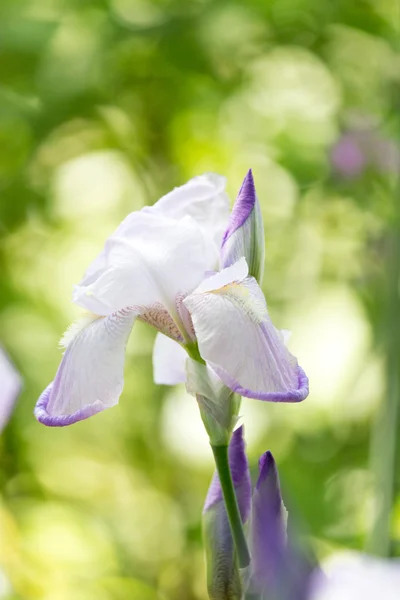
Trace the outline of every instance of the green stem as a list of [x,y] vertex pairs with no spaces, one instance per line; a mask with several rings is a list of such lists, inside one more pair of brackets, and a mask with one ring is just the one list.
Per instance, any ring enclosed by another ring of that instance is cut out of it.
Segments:
[[387,234],[388,260],[388,284],[386,312],[387,321],[386,326],[386,376],[387,380],[386,397],[381,409],[381,413],[376,423],[372,439],[372,459],[376,482],[380,497],[379,510],[374,525],[368,549],[376,554],[382,556],[391,556],[391,518],[396,491],[397,462],[396,458],[397,450],[396,445],[399,423],[400,379],[400,324],[399,320],[400,304],[398,293],[398,284],[400,276],[400,229],[395,230]]
[[228,446],[215,446],[211,445],[221,486],[226,509],[238,558],[239,568],[246,568],[250,563],[250,556],[245,536],[235,491],[229,466],[228,455]]

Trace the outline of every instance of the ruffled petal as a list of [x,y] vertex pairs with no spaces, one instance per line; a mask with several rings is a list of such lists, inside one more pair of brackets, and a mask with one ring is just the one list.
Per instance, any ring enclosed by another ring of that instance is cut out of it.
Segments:
[[308,380],[303,370],[298,366],[297,361],[286,348],[281,335],[270,321],[264,296],[255,279],[247,277],[247,267],[245,259],[240,259],[238,262],[204,281],[184,302],[191,314],[201,356],[206,360],[229,388],[243,396],[270,401],[297,402],[303,400],[308,394]]
[[42,423],[48,426],[65,426],[87,418],[98,412],[116,405],[123,388],[124,363],[126,343],[137,314],[131,311],[121,311],[104,318],[94,318],[81,329],[74,329],[72,336],[67,334],[68,344],[54,381],[49,385],[40,397],[35,408],[35,416]]
[[73,296],[74,302],[91,312],[105,316],[129,306],[142,311],[145,306],[162,305],[173,317],[177,315],[177,299],[194,289],[202,280],[204,272],[213,266],[217,260],[215,250],[209,247],[199,227],[191,217],[174,220],[149,212],[141,211],[128,216],[129,224],[121,224],[119,231],[108,239],[101,260],[98,258],[75,290]]
[[231,265],[238,261],[241,257],[245,257],[249,268],[249,274],[255,278],[260,284],[264,269],[265,246],[263,222],[260,206],[256,194],[252,172],[250,169],[244,180],[233,208],[228,227],[224,234],[221,249],[221,256],[222,266],[226,267]]
[[0,433],[7,423],[10,417],[17,399],[20,393],[22,386],[22,380],[20,375],[9,359],[6,353],[5,353],[0,346]]
[[103,250],[88,268],[80,284],[76,286],[73,298],[75,302],[87,310],[102,315],[107,315],[127,305],[147,305],[160,302],[164,305],[173,304],[176,294],[191,292],[201,280],[204,272],[218,266],[220,245],[229,217],[229,199],[225,192],[225,178],[215,174],[206,174],[195,178],[164,196],[154,205],[128,215],[107,241]]
[[186,375],[185,366],[188,356],[186,352],[178,343],[162,334],[158,333],[155,340],[153,351],[153,373],[155,384],[173,385],[186,382]]
[[190,215],[211,238],[219,249],[222,237],[227,225],[229,217],[229,198],[225,192],[226,182],[225,177],[212,173],[208,173],[193,178],[183,185],[176,188],[159,200],[151,209],[171,218],[178,219],[186,215]]

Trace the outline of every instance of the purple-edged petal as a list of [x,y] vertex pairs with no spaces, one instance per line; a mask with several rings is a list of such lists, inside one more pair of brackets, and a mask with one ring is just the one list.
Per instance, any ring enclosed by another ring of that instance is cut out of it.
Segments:
[[0,348],[0,432],[4,429],[10,417],[17,399],[21,390],[22,384],[22,379],[18,372],[4,351]]
[[249,170],[244,180],[234,205],[231,215],[228,227],[224,235],[221,247],[221,262],[223,267],[228,267],[238,261],[241,257],[245,257],[249,267],[249,275],[254,277],[261,284],[264,267],[265,247],[263,221],[260,206],[257,198],[252,171]]
[[295,402],[303,400],[308,394],[308,378],[285,346],[282,335],[278,332],[270,321],[264,296],[255,279],[247,277],[247,267],[245,259],[240,259],[238,262],[204,281],[184,302],[191,314],[201,356],[211,366],[226,385],[235,392],[243,396],[270,401]]
[[136,316],[132,311],[124,310],[104,318],[94,318],[80,329],[76,328],[66,336],[70,339],[55,378],[41,395],[35,408],[35,416],[42,423],[48,426],[65,426],[87,418],[98,412],[117,404],[118,400],[123,388],[123,375],[126,343]]
[[173,385],[186,382],[186,361],[188,356],[184,348],[175,341],[159,332],[156,337],[153,349],[153,375],[155,384]]
[[[209,595],[213,600],[241,600],[242,596],[241,579],[239,574],[229,522],[222,496],[222,492],[218,476],[215,474],[211,483],[206,500],[203,513],[203,528],[207,565],[207,579]],[[243,435],[243,426],[233,433],[229,449],[229,462],[242,520],[246,522],[249,516],[251,505],[251,485]]]

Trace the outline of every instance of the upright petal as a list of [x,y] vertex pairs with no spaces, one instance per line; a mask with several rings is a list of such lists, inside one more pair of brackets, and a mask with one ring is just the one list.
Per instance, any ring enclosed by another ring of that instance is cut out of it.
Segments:
[[263,221],[260,206],[256,194],[252,171],[249,170],[244,180],[233,208],[228,227],[223,237],[221,248],[221,258],[223,267],[227,267],[238,261],[241,257],[245,257],[249,268],[249,275],[253,277],[261,284],[264,269],[265,247]]
[[183,347],[173,340],[158,332],[155,341],[153,351],[153,373],[155,384],[174,385],[180,383],[186,382],[186,374],[185,367],[188,356]]
[[22,379],[18,372],[4,351],[0,348],[0,432],[4,429],[10,417],[17,399],[21,390],[22,384]]
[[204,237],[196,223],[189,217],[176,221],[141,211],[131,217],[129,227],[125,228],[122,237],[113,236],[106,242],[104,260],[105,267],[93,272],[89,270],[80,285],[75,288],[73,299],[77,304],[98,315],[108,315],[128,307],[138,312],[140,319],[156,327],[159,331],[180,342],[192,340],[193,336],[190,318],[182,304],[182,300],[203,278],[204,273],[212,263],[211,255],[216,256],[212,248],[206,245]]
[[[204,540],[206,551],[208,589],[211,600],[223,600],[227,598],[238,600],[242,598],[241,584],[230,527],[223,499],[218,475],[214,474],[207,496],[203,513]],[[229,448],[229,462],[240,511],[243,522],[247,521],[250,513],[251,495],[251,485],[243,435],[243,427],[239,427],[233,434]]]
[[85,309],[100,315],[107,315],[126,307],[141,307],[161,304],[174,316],[177,312],[176,304],[178,296],[193,290],[203,278],[203,274],[213,264],[212,251],[206,244],[200,229],[191,217],[185,217],[177,221],[142,211],[130,216],[130,225],[123,235],[114,235],[106,242],[103,268],[94,272],[90,271],[75,289],[73,300]]
[[225,192],[226,178],[213,173],[208,173],[193,178],[183,185],[176,188],[160,199],[151,209],[160,213],[170,218],[179,219],[186,215],[191,216],[220,248],[222,237],[227,225],[229,217],[229,198]]
[[35,407],[35,416],[42,423],[48,426],[65,426],[87,418],[117,403],[123,388],[123,379],[125,346],[137,314],[130,311],[121,311],[104,318],[92,318],[82,329],[76,328],[68,338],[68,345],[54,380],[41,395]]
[[[99,298],[91,286],[107,273],[106,280],[111,287],[110,272],[131,263],[131,272],[135,275],[136,293],[124,288],[130,297],[130,304],[148,304],[148,297],[154,302],[160,301],[165,291],[158,281],[154,282],[163,273],[158,273],[157,262],[161,258],[160,267],[167,267],[168,271],[163,277],[168,280],[170,273],[168,257],[175,263],[174,280],[179,276],[177,290],[172,290],[173,296],[179,291],[191,292],[201,279],[204,271],[217,268],[219,259],[219,249],[223,233],[229,218],[229,199],[225,192],[225,178],[215,174],[206,174],[195,178],[164,196],[155,204],[128,215],[106,242],[106,246],[88,268],[83,279],[75,290],[74,301],[89,311],[104,315],[110,314],[110,310],[118,310],[122,305],[110,299],[103,294]],[[176,234],[176,244],[171,244],[171,240]],[[123,274],[117,272],[116,277],[123,278]],[[153,251],[148,255],[149,245]],[[186,246],[182,253],[182,245]]]
[[238,262],[205,280],[184,302],[191,314],[201,356],[210,365],[229,388],[243,396],[271,401],[294,402],[303,400],[308,394],[308,379],[296,360],[285,347],[282,335],[278,332],[270,321],[264,296],[255,279],[247,277],[247,262],[242,258]]

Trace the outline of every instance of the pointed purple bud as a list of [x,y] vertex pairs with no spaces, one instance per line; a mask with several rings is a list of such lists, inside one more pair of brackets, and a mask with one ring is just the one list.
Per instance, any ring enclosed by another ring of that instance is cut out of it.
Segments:
[[252,523],[252,565],[251,590],[260,595],[264,594],[272,600],[307,600],[309,591],[310,575],[315,565],[307,553],[305,548],[301,548],[296,540],[288,540],[286,531],[287,513],[282,500],[278,473],[275,461],[271,453],[267,452],[260,458],[259,467],[259,476],[253,496]]
[[260,459],[259,466],[259,476],[253,496],[252,531],[253,553],[253,577],[256,589],[262,590],[270,588],[274,593],[277,584],[281,577],[285,563],[286,547],[286,511],[282,501],[278,472],[273,456],[270,452],[266,452]]
[[[207,580],[209,596],[213,600],[224,600],[228,598],[232,600],[242,600],[242,587],[228,517],[223,500],[222,491],[218,475],[215,472],[210,486],[205,503],[203,514],[203,533],[206,552],[207,570]],[[248,520],[251,507],[251,485],[247,459],[245,452],[245,443],[243,437],[243,427],[239,427],[233,434],[229,448],[229,464],[243,524]]]
[[254,277],[261,284],[264,267],[265,247],[263,221],[260,206],[257,197],[252,172],[250,168],[245,178],[233,207],[228,227],[224,235],[221,248],[222,267],[226,268],[236,262],[244,256],[249,267],[249,275]]

